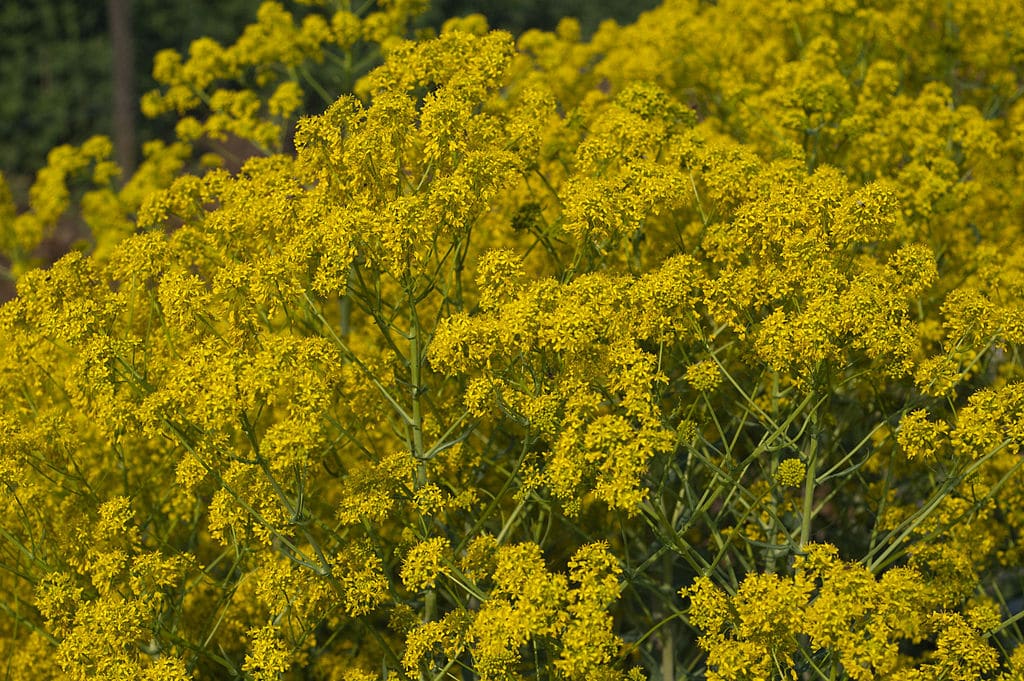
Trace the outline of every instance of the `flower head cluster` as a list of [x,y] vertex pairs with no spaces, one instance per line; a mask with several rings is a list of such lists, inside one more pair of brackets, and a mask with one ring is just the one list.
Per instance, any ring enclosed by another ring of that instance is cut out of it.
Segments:
[[[1024,198],[1024,51],[1022,3],[981,0],[666,2],[625,27],[607,21],[587,40],[574,20],[514,37],[475,15],[446,21],[438,33],[408,30],[423,1],[265,3],[231,45],[200,38],[185,53],[161,52],[143,110],[177,118],[174,141],[148,141],[140,168],[123,177],[105,137],[55,149],[24,198],[0,181],[0,254],[18,295],[0,306],[0,651],[11,679],[374,678],[591,679],[698,676],[710,679],[1017,679],[1024,641],[1016,626],[1024,529]],[[43,268],[39,246],[60,222],[78,218],[87,231],[71,251]]]

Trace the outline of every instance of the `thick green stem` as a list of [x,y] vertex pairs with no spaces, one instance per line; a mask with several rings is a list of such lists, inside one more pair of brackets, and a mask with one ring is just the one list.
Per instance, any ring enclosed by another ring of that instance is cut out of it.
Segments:
[[420,325],[413,297],[410,295],[409,301],[410,307],[409,358],[411,399],[411,417],[408,425],[412,447],[412,454],[418,460],[415,485],[418,488],[426,484],[426,466],[422,427],[423,423],[422,403],[421,398],[423,391],[421,359],[422,361]]
[[811,426],[809,435],[810,439],[806,457],[806,464],[807,468],[805,481],[799,545],[801,552],[809,542],[811,523],[814,513],[813,506],[817,468],[818,441],[816,410],[810,415]]
[[[663,681],[672,681],[676,678],[674,666],[675,658],[675,634],[671,625],[671,615],[665,619],[665,626],[661,633],[661,673]],[[674,584],[674,562],[673,557],[670,553],[666,553],[663,559],[663,584]]]

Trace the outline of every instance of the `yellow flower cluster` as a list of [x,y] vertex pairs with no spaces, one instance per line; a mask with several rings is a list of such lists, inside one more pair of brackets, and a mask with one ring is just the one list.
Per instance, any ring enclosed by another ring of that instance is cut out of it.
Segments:
[[[667,1],[626,27],[608,21],[585,41],[575,20],[513,38],[476,15],[447,21],[438,33],[408,30],[421,0],[354,3],[306,0],[301,8],[267,1],[231,46],[200,39],[184,54],[161,52],[145,112],[178,117],[175,140],[147,142],[141,167],[122,178],[105,137],[53,150],[20,211],[6,182],[0,182],[0,253],[18,294],[0,308],[0,652],[10,679],[598,679],[1019,679],[1024,670],[1022,559],[1024,528],[1024,96],[1024,5],[1018,0]],[[54,265],[40,268],[38,245],[71,213],[90,233]]]
[[800,459],[796,458],[790,458],[780,462],[775,474],[775,478],[779,484],[785,486],[796,487],[803,483],[806,475],[806,467]]
[[[419,624],[410,632],[403,662],[408,672],[418,669],[446,669],[467,651],[471,653],[481,679],[506,679],[522,664],[521,649],[528,645],[548,647],[558,679],[635,679],[635,671],[628,674],[615,673],[608,666],[622,642],[612,631],[612,619],[606,609],[619,599],[619,567],[604,543],[583,545],[568,561],[569,576],[546,571],[540,547],[530,542],[496,548],[491,570],[477,574],[476,584],[491,582],[490,596],[477,612],[453,611],[440,620]],[[416,546],[415,552],[435,556],[440,543],[432,541]],[[418,554],[415,562],[423,562]]]
[[[865,681],[881,678],[905,680],[927,678],[983,679],[998,668],[997,650],[986,640],[1001,622],[997,605],[991,600],[979,601],[962,613],[946,612],[922,574],[912,568],[893,568],[878,578],[862,565],[839,560],[835,547],[826,544],[812,544],[796,559],[791,579],[771,574],[748,575],[732,597],[725,594],[707,577],[700,577],[681,594],[690,601],[690,619],[705,632],[699,643],[708,653],[708,680],[796,678],[795,671],[806,664],[842,669],[843,678]],[[934,651],[921,662],[902,652],[927,640],[934,641]]]

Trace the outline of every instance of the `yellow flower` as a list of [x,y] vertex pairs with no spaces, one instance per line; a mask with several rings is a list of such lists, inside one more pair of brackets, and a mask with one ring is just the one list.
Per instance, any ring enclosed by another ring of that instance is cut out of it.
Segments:
[[717,364],[711,360],[705,360],[688,366],[685,375],[686,379],[695,390],[702,392],[708,392],[712,391],[721,383],[722,379],[720,370]]
[[941,422],[928,421],[925,410],[914,410],[901,419],[897,433],[897,441],[909,459],[929,459],[933,457],[942,445],[943,439],[949,431],[948,425]]
[[789,458],[780,462],[775,473],[775,479],[781,486],[798,487],[803,483],[806,473],[806,465],[798,458]]
[[292,665],[292,656],[285,646],[277,629],[270,625],[250,629],[249,634],[250,644],[242,668],[251,675],[255,681],[272,681],[280,678],[280,675],[288,671]]
[[435,588],[437,578],[445,572],[445,567],[451,547],[448,541],[442,537],[436,537],[421,542],[412,547],[404,559],[401,572],[403,582],[408,589],[415,591]]

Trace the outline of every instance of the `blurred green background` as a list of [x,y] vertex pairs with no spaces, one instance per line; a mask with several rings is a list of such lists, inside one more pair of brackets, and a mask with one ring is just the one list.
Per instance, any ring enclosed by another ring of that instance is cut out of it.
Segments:
[[[116,120],[123,129],[126,119],[115,117],[113,67],[117,45],[131,53],[134,75],[130,95],[129,125],[136,126],[128,135],[137,156],[138,140],[169,136],[168,120],[146,121],[138,112],[138,96],[155,85],[149,75],[153,55],[165,46],[185,50],[191,40],[204,34],[222,42],[232,42],[245,24],[252,20],[261,0],[59,0],[7,0],[0,4],[0,170],[9,178],[16,195],[21,194],[51,148],[61,143],[79,143],[92,134],[113,134]],[[587,35],[605,18],[629,23],[642,11],[657,5],[655,0],[436,0],[420,22],[437,28],[446,18],[479,12],[487,16],[492,26],[518,33],[528,28],[552,29],[563,15],[579,18]],[[119,44],[111,18],[117,15],[130,17]]]

